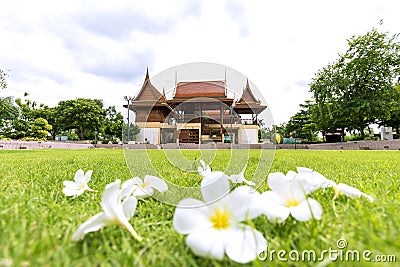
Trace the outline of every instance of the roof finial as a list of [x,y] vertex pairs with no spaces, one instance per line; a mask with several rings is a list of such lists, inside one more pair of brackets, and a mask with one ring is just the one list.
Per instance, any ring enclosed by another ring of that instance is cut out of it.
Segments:
[[145,81],[149,80],[149,73],[148,68],[147,66],[146,73]]
[[175,88],[177,84],[177,70],[175,70]]
[[249,88],[250,88],[249,85],[249,81],[247,77],[246,85],[246,89]]
[[226,86],[227,79],[227,76],[226,69],[225,67],[224,80]]

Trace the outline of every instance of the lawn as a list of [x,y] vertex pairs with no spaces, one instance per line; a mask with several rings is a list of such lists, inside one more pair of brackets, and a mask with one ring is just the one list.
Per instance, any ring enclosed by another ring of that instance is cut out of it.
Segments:
[[[75,243],[70,241],[71,236],[80,224],[101,210],[100,201],[104,186],[118,178],[124,181],[132,177],[132,173],[142,178],[147,174],[157,174],[169,181],[182,187],[194,186],[200,184],[199,175],[190,171],[196,167],[189,164],[190,160],[208,157],[212,160],[213,170],[241,171],[234,167],[244,160],[227,150],[218,151],[213,155],[202,155],[197,151],[183,151],[182,170],[170,165],[169,156],[164,155],[162,150],[144,151],[128,151],[100,149],[92,150],[50,150],[0,151],[1,186],[0,195],[0,266],[213,266],[237,266],[226,257],[221,261],[196,257],[185,244],[185,237],[173,230],[172,221],[175,207],[152,198],[140,200],[135,214],[130,222],[143,239],[139,244],[128,232],[117,226],[109,226],[100,231],[87,234],[83,241]],[[361,262],[347,262],[345,258],[332,263],[325,254],[324,261],[313,261],[297,262],[286,257],[291,265],[320,266],[330,265],[341,266],[356,265],[361,266],[375,264],[366,262],[361,255],[368,249],[367,257],[374,261],[379,256],[388,259],[391,254],[396,256],[397,264],[400,260],[399,224],[400,188],[400,151],[277,151],[272,163],[273,154],[262,155],[260,151],[253,150],[246,154],[247,162],[246,178],[265,179],[272,164],[270,172],[295,170],[296,166],[312,168],[338,183],[342,181],[375,197],[373,204],[364,198],[354,199],[342,197],[333,201],[334,193],[332,189],[323,189],[311,195],[321,203],[324,212],[321,221],[298,222],[291,218],[278,225],[271,224],[263,215],[252,222],[268,241],[268,254],[273,250],[297,251],[314,250],[319,254],[324,250],[338,250],[337,243],[338,239],[345,239],[347,243],[346,250],[360,250]],[[87,192],[74,199],[63,196],[62,189],[63,180],[72,180],[77,169],[94,170],[89,186],[99,192]],[[276,253],[274,259],[256,260],[249,266],[283,266],[289,264],[278,259]],[[264,182],[257,190],[265,191],[267,187]],[[394,266],[396,263],[381,263],[380,266]],[[174,160],[178,155],[169,155]]]

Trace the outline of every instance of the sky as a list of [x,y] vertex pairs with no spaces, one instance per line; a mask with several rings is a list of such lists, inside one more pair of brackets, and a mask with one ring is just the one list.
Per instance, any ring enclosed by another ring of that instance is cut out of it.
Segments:
[[256,86],[266,102],[276,124],[287,122],[299,109],[299,104],[310,98],[309,83],[317,71],[337,59],[339,53],[344,53],[347,47],[347,39],[364,34],[373,28],[393,35],[400,32],[400,0],[346,0],[324,1],[320,0],[252,1],[214,1],[210,0],[136,1],[129,0],[111,1],[12,1],[0,0],[0,68],[8,72],[8,88],[0,92],[1,96],[23,97],[24,92],[29,93],[28,99],[54,107],[59,101],[83,97],[103,99],[105,106],[115,106],[123,113],[124,96],[135,96],[143,83],[147,67],[151,78],[171,67],[194,62],[207,62],[220,64],[240,72]]

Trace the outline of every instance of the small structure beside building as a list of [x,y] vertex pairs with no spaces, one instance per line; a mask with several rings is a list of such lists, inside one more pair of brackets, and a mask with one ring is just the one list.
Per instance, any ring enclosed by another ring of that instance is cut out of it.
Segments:
[[176,82],[172,99],[167,99],[164,89],[162,93],[151,83],[147,69],[145,80],[141,89],[136,96],[128,105],[123,106],[135,112],[136,116],[136,125],[140,127],[141,131],[136,137],[136,141],[140,143],[157,144],[180,143],[189,143],[202,144],[214,142],[219,143],[250,144],[258,143],[258,115],[268,107],[256,98],[251,89],[248,81],[243,81],[245,85],[240,99],[229,98],[226,80],[206,81],[186,81]]
[[381,140],[393,140],[393,132],[392,127],[385,127],[383,126],[380,128],[381,132]]

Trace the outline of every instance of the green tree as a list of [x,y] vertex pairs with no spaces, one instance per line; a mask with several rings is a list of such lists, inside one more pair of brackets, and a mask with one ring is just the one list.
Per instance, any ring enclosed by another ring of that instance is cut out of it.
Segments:
[[300,110],[296,114],[291,117],[286,126],[285,130],[291,133],[295,133],[295,138],[300,138],[304,140],[304,142],[312,142],[317,140],[317,134],[318,130],[317,125],[313,120],[312,116],[312,112],[314,107],[314,103],[310,100],[306,100],[304,104],[300,104]]
[[134,123],[130,123],[130,126],[128,130],[128,126],[125,122],[123,125],[123,141],[125,142],[132,141],[136,141],[136,137],[140,132],[140,128],[136,125]]
[[31,125],[31,136],[38,139],[42,140],[46,140],[47,136],[49,135],[49,131],[53,130],[52,129],[52,127],[45,118],[36,118]]
[[395,87],[394,93],[393,93],[392,97],[390,97],[391,101],[390,102],[390,112],[380,119],[379,124],[381,126],[389,126],[396,130],[396,134],[400,134],[400,84],[398,83]]
[[329,64],[317,72],[310,85],[310,90],[313,94],[314,105],[310,106],[310,112],[312,121],[315,122],[317,128],[325,138],[326,133],[335,132],[339,129],[343,130],[351,124],[348,116],[345,102],[342,98],[340,92],[346,89],[346,81],[341,73],[341,69],[338,63]]
[[124,123],[122,114],[119,112],[117,112],[115,106],[112,106],[107,108],[106,113],[105,125],[104,130],[105,137],[113,140],[118,139],[122,140],[122,136],[123,124]]
[[[12,121],[16,120],[18,117],[19,111],[17,107],[15,105],[12,97],[1,97],[0,95],[0,136],[7,137],[9,137],[9,135],[12,130]],[[1,68],[0,71],[0,89],[6,89],[7,87],[6,76],[8,75]]]
[[391,37],[384,33],[380,33],[374,29],[365,35],[351,38],[348,42],[349,48],[339,61],[339,63],[343,68],[347,86],[341,93],[347,107],[353,126],[358,129],[362,137],[364,136],[364,130],[369,124],[374,122],[379,118],[390,112],[389,97],[393,94],[394,86],[394,81],[400,73],[400,45],[397,39],[397,35]]
[[28,98],[29,94],[25,92],[24,95],[24,99],[18,98],[15,101],[18,107],[19,111],[19,115],[17,119],[13,120],[12,125],[13,129],[10,137],[14,139],[18,139],[28,137],[32,137],[36,138],[35,134],[31,131],[34,124],[35,119],[40,118],[44,118],[47,122],[47,118],[52,118],[52,116],[48,114],[46,116],[46,110],[49,108],[43,104],[38,105],[36,101],[33,101]]
[[330,64],[317,73],[310,84],[310,90],[313,94],[314,99],[318,109],[314,110],[317,125],[321,131],[331,131],[337,129],[357,129],[363,139],[364,136],[364,129],[370,124],[390,113],[390,96],[393,95],[394,83],[400,72],[400,46],[397,40],[398,35],[390,36],[386,33],[379,33],[377,30],[373,29],[363,36],[353,37],[348,40],[348,49],[334,64]]
[[18,117],[19,112],[18,108],[14,105],[14,101],[13,101],[12,97],[0,97],[0,126]]
[[81,140],[88,139],[94,139],[95,132],[101,132],[104,125],[106,112],[103,108],[103,104],[102,100],[82,98],[78,98],[78,99],[62,101],[58,103],[57,110],[57,121],[58,125],[62,125],[62,130],[70,130],[75,129],[78,135]]
[[6,77],[9,75],[1,69],[0,70],[0,89],[6,89],[7,87]]

